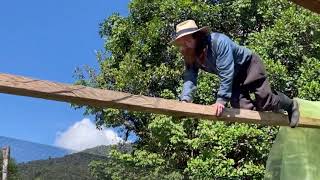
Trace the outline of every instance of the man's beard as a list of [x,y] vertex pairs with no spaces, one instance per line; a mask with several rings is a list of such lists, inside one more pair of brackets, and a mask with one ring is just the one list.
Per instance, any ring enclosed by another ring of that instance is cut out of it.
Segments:
[[194,63],[196,58],[195,49],[193,48],[188,48],[183,55],[185,62],[190,65]]

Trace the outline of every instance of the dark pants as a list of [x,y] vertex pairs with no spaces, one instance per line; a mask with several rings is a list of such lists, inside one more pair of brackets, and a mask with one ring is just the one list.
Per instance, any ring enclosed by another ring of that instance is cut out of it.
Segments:
[[[250,62],[249,61],[240,68],[238,73],[234,79],[233,83],[233,87],[231,101],[231,106],[235,108],[239,108],[255,110],[262,111],[277,111],[279,108],[279,103],[280,99],[278,95],[273,93],[267,78],[267,74],[264,66],[261,60],[258,55],[253,54]],[[256,96],[254,102],[250,97],[250,93],[252,93]]]

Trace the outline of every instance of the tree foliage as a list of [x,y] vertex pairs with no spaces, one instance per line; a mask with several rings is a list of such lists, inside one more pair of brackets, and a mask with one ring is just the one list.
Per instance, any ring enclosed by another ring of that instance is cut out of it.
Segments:
[[[118,13],[109,17],[100,25],[100,35],[105,39],[104,50],[97,54],[100,67],[100,73],[90,71],[77,73],[78,83],[83,85],[170,99],[177,99],[181,91],[183,68],[183,60],[177,49],[168,43],[173,36],[174,27],[177,23],[187,19],[194,19],[200,26],[210,26],[212,30],[224,33],[239,43],[249,47],[263,58],[269,73],[272,88],[285,92],[289,95],[314,100],[320,100],[320,85],[319,72],[320,56],[319,52],[320,24],[319,17],[284,0],[226,0],[222,1],[162,0],[132,0],[129,7],[130,13],[128,17],[121,17]],[[263,177],[267,156],[277,132],[277,128],[233,123],[229,124],[198,119],[185,118],[181,119],[167,116],[121,110],[86,107],[87,113],[95,115],[98,126],[104,125],[110,127],[124,126],[126,136],[133,131],[139,138],[135,145],[135,151],[127,154],[116,151],[112,153],[113,160],[108,162],[100,161],[91,164],[91,173],[100,179],[189,179],[211,179],[218,178],[259,179]],[[193,102],[201,104],[212,104],[215,100],[219,82],[217,76],[202,72],[199,76],[197,92]]]

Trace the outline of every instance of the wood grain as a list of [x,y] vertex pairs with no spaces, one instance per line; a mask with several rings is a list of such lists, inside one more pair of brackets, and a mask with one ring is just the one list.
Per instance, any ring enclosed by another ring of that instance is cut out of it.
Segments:
[[[96,107],[126,109],[126,110],[135,111],[148,112],[181,117],[194,117],[217,121],[248,123],[271,125],[275,125],[288,126],[288,119],[286,115],[278,113],[268,112],[262,112],[239,109],[233,109],[226,108],[222,116],[216,117],[211,106],[188,103],[184,103],[174,100],[170,100],[159,98],[136,95],[120,92],[93,88],[82,86],[58,83],[42,80],[31,79],[26,77],[0,73],[0,93],[4,93],[52,100],[72,103],[82,105],[88,105]],[[320,128],[320,119],[301,117],[299,125],[301,127]]]
[[319,14],[320,12],[320,0],[290,0],[293,2],[310,10]]

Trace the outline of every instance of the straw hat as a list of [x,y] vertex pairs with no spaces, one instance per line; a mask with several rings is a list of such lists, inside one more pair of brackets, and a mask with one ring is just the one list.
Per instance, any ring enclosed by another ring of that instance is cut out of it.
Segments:
[[200,28],[199,29],[194,20],[187,20],[180,23],[176,26],[176,36],[170,43],[174,44],[176,41],[177,40],[182,37],[199,31],[203,31],[204,32],[209,33],[209,27],[207,26]]

